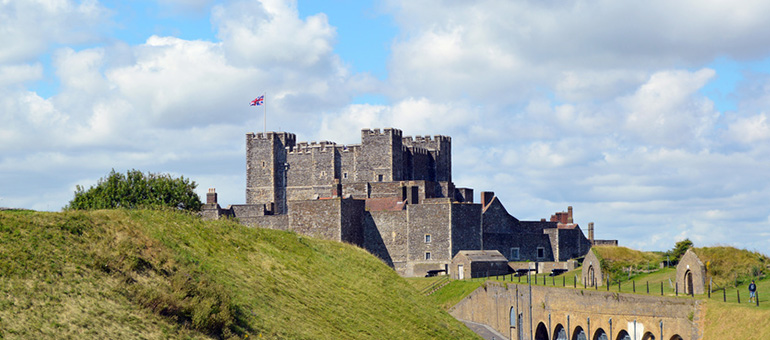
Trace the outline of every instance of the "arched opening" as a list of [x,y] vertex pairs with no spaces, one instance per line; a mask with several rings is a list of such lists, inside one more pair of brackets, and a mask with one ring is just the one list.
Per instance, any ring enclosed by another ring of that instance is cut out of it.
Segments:
[[540,322],[537,327],[535,332],[535,336],[534,339],[537,340],[547,340],[549,339],[548,335],[548,331],[545,325],[541,322]]
[[510,322],[510,327],[516,327],[517,323],[516,322],[516,316],[517,314],[513,306],[510,309],[510,316],[509,314]]
[[572,340],[588,340],[587,336],[584,330],[579,326],[577,326],[574,331],[573,333]]
[[557,325],[554,330],[553,336],[553,340],[568,340],[566,332],[566,330],[561,324],[557,324]]
[[684,276],[685,288],[685,294],[689,295],[693,293],[693,283],[692,272],[689,270],[687,270]]
[[616,340],[631,340],[631,338],[629,334],[624,330],[621,330],[618,334]]
[[587,280],[586,284],[591,287],[592,287],[596,285],[596,281],[594,269],[592,265],[589,265],[588,269]]
[[604,330],[602,328],[598,328],[595,332],[593,338],[593,340],[609,340],[608,337],[608,336]]
[[683,338],[677,334],[676,334],[672,336],[670,340],[683,340]]
[[656,340],[655,336],[650,332],[646,332],[643,337],[642,340]]

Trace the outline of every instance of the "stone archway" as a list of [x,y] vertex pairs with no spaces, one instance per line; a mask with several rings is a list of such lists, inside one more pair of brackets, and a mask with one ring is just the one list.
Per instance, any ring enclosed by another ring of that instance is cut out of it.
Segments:
[[683,292],[687,295],[689,295],[693,293],[693,282],[692,271],[688,270],[687,270],[684,276],[685,292]]
[[577,326],[574,331],[573,333],[572,340],[588,340],[588,338],[584,330],[579,326]]
[[609,340],[608,336],[605,331],[601,328],[598,328],[594,334],[593,339],[594,340]]
[[618,334],[616,340],[631,340],[631,338],[629,334],[624,330],[621,330]]
[[548,331],[544,323],[540,322],[537,327],[535,333],[534,339],[537,340],[549,340]]
[[586,285],[592,287],[596,285],[596,280],[595,273],[594,269],[592,265],[589,265],[588,270],[587,280]]
[[568,340],[566,330],[561,324],[557,324],[557,325],[554,330],[553,335],[553,340]]
[[646,332],[643,337],[642,340],[656,340],[655,336],[650,332]]
[[673,335],[670,339],[671,340],[683,340],[683,338],[677,334]]

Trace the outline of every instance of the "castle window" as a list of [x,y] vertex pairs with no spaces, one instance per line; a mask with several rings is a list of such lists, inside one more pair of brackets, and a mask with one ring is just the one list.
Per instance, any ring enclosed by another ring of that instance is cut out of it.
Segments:
[[538,247],[537,250],[537,258],[543,258],[545,257],[544,252],[544,248],[542,247]]
[[519,248],[517,247],[515,248],[510,248],[510,259],[513,260],[519,260],[520,258],[519,252]]
[[325,177],[326,176],[326,172],[324,171],[322,171],[321,174],[322,177]]
[[262,167],[265,168],[266,164],[266,162],[264,161],[262,161]]
[[343,178],[346,179],[348,178],[348,173],[346,172],[343,173]]
[[425,260],[431,260],[431,253],[429,252],[425,252]]
[[378,182],[382,182],[383,180],[383,175],[379,174],[381,175],[378,175]]
[[431,235],[429,234],[425,234],[425,243],[431,243]]

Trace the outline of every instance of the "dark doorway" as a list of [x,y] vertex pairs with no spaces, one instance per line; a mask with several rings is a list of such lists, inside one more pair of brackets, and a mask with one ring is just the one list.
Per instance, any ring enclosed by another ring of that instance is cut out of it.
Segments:
[[549,340],[548,333],[548,331],[545,325],[541,322],[542,323],[539,323],[536,330],[534,339],[537,340]]
[[615,339],[618,340],[631,340],[631,338],[629,334],[626,331],[622,330],[619,333],[617,338]]
[[685,274],[685,283],[686,281],[685,293],[689,295],[689,294],[693,294],[693,285],[692,272],[688,270]]

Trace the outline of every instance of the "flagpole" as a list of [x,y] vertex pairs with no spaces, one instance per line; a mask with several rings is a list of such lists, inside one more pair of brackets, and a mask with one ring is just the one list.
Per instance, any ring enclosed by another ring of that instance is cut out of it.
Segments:
[[263,95],[264,116],[264,125],[263,125],[265,136],[266,134],[266,108],[267,104],[266,95],[266,90]]

